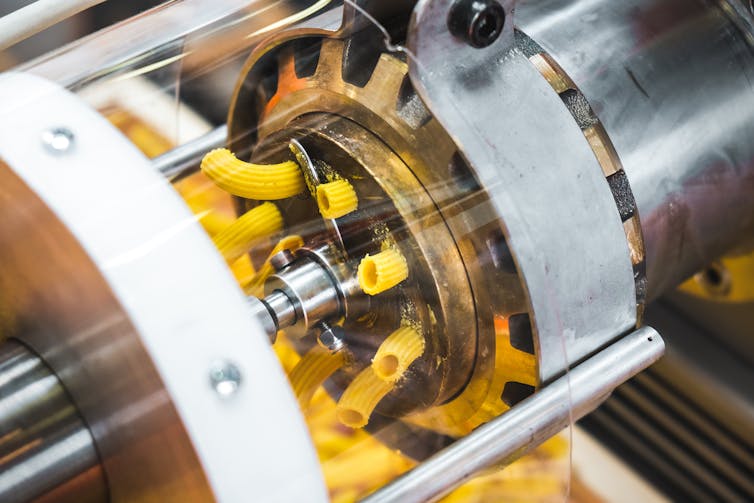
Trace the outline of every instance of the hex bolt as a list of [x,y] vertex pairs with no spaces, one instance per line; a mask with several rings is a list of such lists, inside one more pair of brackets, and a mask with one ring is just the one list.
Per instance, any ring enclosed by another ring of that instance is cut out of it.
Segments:
[[484,48],[489,46],[498,39],[503,30],[506,17],[505,12],[501,4],[495,0],[459,0],[451,7],[447,22],[450,32],[455,36],[464,40],[474,48]]
[[326,349],[334,353],[342,349],[345,345],[342,336],[342,330],[338,327],[333,327],[322,321],[319,326],[320,332],[317,339],[319,344]]
[[290,265],[295,259],[295,257],[291,251],[286,249],[280,251],[274,255],[269,259],[272,266],[278,272],[284,269]]
[[224,398],[232,395],[237,391],[241,384],[242,378],[241,373],[237,366],[231,362],[227,361],[218,361],[213,364],[209,372],[210,384],[217,394]]
[[71,130],[65,127],[57,127],[46,130],[42,134],[42,143],[49,152],[55,155],[60,155],[65,153],[70,150],[74,143],[75,136]]

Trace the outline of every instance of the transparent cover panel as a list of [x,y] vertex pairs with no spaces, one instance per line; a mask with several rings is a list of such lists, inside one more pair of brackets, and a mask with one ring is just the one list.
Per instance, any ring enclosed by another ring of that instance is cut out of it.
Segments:
[[[517,266],[506,241],[502,219],[459,150],[416,93],[408,76],[407,53],[387,49],[400,42],[401,27],[370,25],[351,35],[337,34],[341,12],[327,2],[199,1],[169,4],[27,66],[27,70],[57,81],[84,97],[127,134],[151,158],[211,130],[227,116],[228,147],[208,152],[198,173],[175,184],[250,299],[259,299],[277,353],[306,419],[333,501],[354,501],[383,486],[418,463],[529,397],[539,386],[532,320]],[[560,501],[569,484],[568,440],[558,436],[504,471],[491,470],[447,497],[447,501]],[[387,45],[385,32],[395,36]]]

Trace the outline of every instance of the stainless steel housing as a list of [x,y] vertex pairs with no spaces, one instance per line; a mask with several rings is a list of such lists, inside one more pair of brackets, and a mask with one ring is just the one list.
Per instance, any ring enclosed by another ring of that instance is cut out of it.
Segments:
[[105,501],[107,497],[107,485],[92,436],[59,380],[39,357],[17,341],[9,340],[0,345],[0,436],[0,501],[11,503],[34,501],[43,496],[60,503],[84,503]]
[[516,25],[551,55],[581,90],[608,133],[623,164],[640,213],[646,248],[648,297],[654,299],[732,247],[754,228],[754,61],[750,11],[736,0],[629,0],[617,2],[606,0],[521,0],[516,11]]

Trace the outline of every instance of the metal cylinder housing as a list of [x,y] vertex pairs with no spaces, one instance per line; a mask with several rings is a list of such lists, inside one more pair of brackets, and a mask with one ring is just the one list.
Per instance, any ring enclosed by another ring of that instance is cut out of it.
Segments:
[[17,341],[9,340],[0,344],[0,460],[0,500],[7,503],[45,500],[61,502],[101,502],[107,500],[106,482],[92,436],[57,377],[37,356]]
[[745,10],[732,8],[733,1],[687,0],[572,1],[554,0],[524,0],[517,5],[516,18],[517,27],[544,48],[576,84],[605,128],[625,169],[641,218],[646,248],[647,296],[650,300],[672,287],[733,246],[754,227],[754,90],[754,53]]

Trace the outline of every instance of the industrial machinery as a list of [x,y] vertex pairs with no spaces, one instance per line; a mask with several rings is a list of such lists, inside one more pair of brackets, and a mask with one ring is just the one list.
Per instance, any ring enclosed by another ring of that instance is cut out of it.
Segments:
[[[686,295],[719,299],[732,292],[725,252],[747,256],[754,215],[754,11],[741,0],[373,0],[264,2],[182,0],[163,5],[0,75],[0,326],[5,340],[0,347],[0,501],[434,501],[479,473],[515,460],[602,404],[616,388],[661,358],[665,323],[651,303],[687,279]],[[752,496],[752,396],[737,401],[737,430],[693,423],[721,441],[719,469],[730,476],[727,482],[701,480],[698,495],[735,500]],[[187,96],[219,74],[229,91],[208,106],[228,119],[212,128]],[[606,443],[619,443],[626,405],[613,399],[590,420]],[[343,486],[338,470],[359,472],[363,482]],[[678,447],[666,440],[664,464],[672,467]],[[27,34],[22,26],[1,41],[5,45]],[[645,423],[628,445],[652,435]],[[625,387],[629,401],[642,394]],[[650,376],[638,385],[653,390]]]

